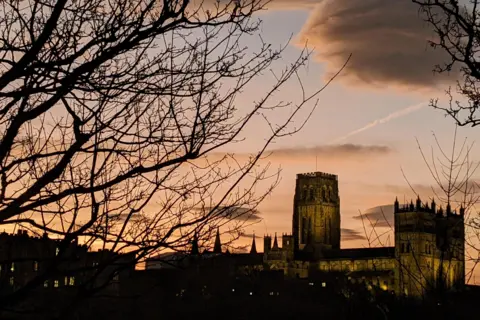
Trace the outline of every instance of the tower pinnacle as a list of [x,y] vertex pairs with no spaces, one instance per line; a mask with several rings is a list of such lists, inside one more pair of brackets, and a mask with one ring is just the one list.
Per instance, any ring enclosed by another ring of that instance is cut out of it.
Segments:
[[220,237],[219,228],[217,228],[217,232],[215,240],[214,248],[213,252],[216,253],[222,253],[221,242]]
[[257,252],[256,247],[255,234],[253,231],[253,238],[251,247],[250,254],[256,254]]
[[273,247],[272,249],[279,249],[277,238],[277,233],[275,233],[275,235]]

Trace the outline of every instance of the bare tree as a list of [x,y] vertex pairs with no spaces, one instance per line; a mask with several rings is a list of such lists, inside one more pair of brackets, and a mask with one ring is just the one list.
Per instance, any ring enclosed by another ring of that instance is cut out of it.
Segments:
[[[401,170],[404,178],[416,200],[412,199],[395,205],[395,230],[380,206],[382,216],[374,221],[367,215],[360,213],[368,247],[385,246],[387,235],[395,232],[395,246],[399,253],[406,253],[405,258],[396,253],[396,261],[400,278],[408,277],[411,283],[425,293],[424,298],[435,297],[443,306],[450,289],[461,287],[465,282],[470,283],[479,260],[478,204],[480,199],[480,191],[477,175],[480,163],[474,160],[471,155],[474,144],[466,139],[460,140],[457,135],[457,127],[455,127],[451,148],[447,150],[433,133],[434,144],[428,152],[417,139],[417,145],[427,169],[434,181],[429,190],[421,189],[411,182],[405,172]],[[381,223],[387,227],[385,232],[380,232],[377,227]],[[416,216],[401,213],[418,212]]]
[[463,126],[468,125],[473,127],[480,124],[479,110],[480,100],[479,84],[480,80],[480,65],[478,61],[478,53],[480,49],[480,21],[479,0],[466,1],[462,3],[457,0],[411,0],[418,5],[422,17],[433,28],[437,39],[429,41],[431,46],[445,52],[450,59],[442,65],[437,65],[435,71],[440,73],[449,72],[453,70],[460,71],[460,79],[457,83],[456,92],[463,100],[455,99],[451,89],[446,91],[449,98],[449,107],[440,107],[437,99],[431,99],[431,105],[444,111],[454,119],[458,125]]
[[[460,141],[457,135],[457,127],[455,127],[451,149],[447,150],[439,141],[434,133],[433,136],[437,153],[432,146],[430,152],[426,152],[417,139],[417,144],[425,164],[434,182],[428,195],[418,190],[410,182],[406,175],[402,170],[404,177],[414,194],[419,198],[428,196],[427,200],[422,203],[429,212],[433,211],[435,215],[446,216],[447,220],[439,225],[437,220],[435,227],[436,242],[432,247],[427,245],[426,254],[432,254],[438,261],[431,265],[421,256],[423,248],[414,257],[419,270],[413,270],[426,280],[426,289],[444,303],[449,290],[470,281],[477,264],[478,257],[478,240],[475,222],[478,216],[476,206],[480,199],[480,191],[478,183],[475,179],[478,168],[480,164],[472,159],[471,154],[474,144],[465,139]],[[458,215],[462,218],[449,219],[450,215]],[[457,280],[463,283],[452,283],[452,279]],[[432,209],[434,201],[438,210]],[[430,202],[432,202],[432,207],[428,208]]]
[[[194,236],[207,241],[215,228],[227,223],[235,231],[242,225],[232,225],[238,216],[250,214],[278,182],[278,172],[258,163],[267,147],[277,139],[299,131],[317,104],[316,97],[323,89],[310,93],[305,92],[298,73],[311,54],[305,48],[296,60],[274,72],[285,47],[275,48],[262,40],[254,14],[264,9],[267,1],[257,0],[224,1],[152,0],[137,1],[119,0],[4,1],[1,6],[0,57],[0,223],[12,230],[13,226],[25,228],[38,235],[46,233],[59,240],[59,252],[54,261],[61,259],[76,239],[89,247],[107,249],[117,253],[128,251],[136,255],[133,264],[156,252],[188,249]],[[269,131],[261,145],[246,162],[236,161],[234,154],[226,153],[227,147],[245,138],[245,130],[252,125],[266,124]],[[249,105],[238,106],[237,98],[254,79],[265,76],[269,71],[274,83],[265,87],[263,96]],[[59,269],[52,265],[13,293],[2,298],[2,306],[17,301],[31,289],[38,287]],[[290,80],[298,81],[298,102],[275,101],[275,94]],[[84,297],[105,284],[82,290]],[[256,48],[245,46],[245,38],[255,42]],[[108,279],[114,278],[117,271],[112,271]]]

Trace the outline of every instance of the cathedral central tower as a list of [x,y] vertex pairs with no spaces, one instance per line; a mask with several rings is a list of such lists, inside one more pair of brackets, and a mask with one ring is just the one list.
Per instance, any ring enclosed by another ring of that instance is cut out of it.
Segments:
[[296,251],[313,251],[313,253],[318,254],[325,249],[340,249],[340,201],[338,187],[338,179],[336,175],[319,172],[315,172],[297,175],[294,201],[293,228],[292,232]]

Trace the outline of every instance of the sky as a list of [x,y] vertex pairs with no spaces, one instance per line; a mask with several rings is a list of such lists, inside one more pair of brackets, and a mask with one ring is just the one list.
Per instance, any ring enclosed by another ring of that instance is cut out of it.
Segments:
[[[431,146],[435,147],[434,133],[443,148],[451,149],[455,127],[453,120],[428,105],[431,98],[439,98],[441,107],[449,103],[443,91],[453,84],[457,74],[433,74],[434,65],[447,59],[442,51],[430,48],[426,41],[434,35],[420,18],[416,6],[407,1],[359,0],[292,1],[274,0],[267,11],[258,16],[262,19],[262,38],[276,46],[290,42],[279,65],[293,61],[306,43],[314,50],[308,65],[301,73],[302,83],[307,91],[313,91],[322,86],[329,77],[340,69],[350,54],[351,58],[345,69],[319,96],[319,103],[308,122],[298,134],[275,141],[268,160],[273,168],[281,168],[281,182],[259,207],[258,223],[245,229],[247,235],[254,233],[262,238],[264,234],[291,232],[291,221],[296,173],[322,171],[338,175],[341,201],[342,247],[368,247],[359,213],[371,213],[381,205],[390,210],[396,196],[401,200],[414,197],[410,184],[425,198],[431,196],[430,187],[435,184],[423,159],[416,141],[429,153]],[[239,154],[253,152],[263,142],[261,136],[268,134],[266,126],[255,123],[245,134],[246,141],[234,150]],[[249,103],[264,92],[268,81],[257,78],[239,99],[240,103]],[[292,81],[276,95],[279,100],[296,101],[300,95],[299,85]],[[468,137],[471,142],[478,134],[476,128],[458,128],[458,140]],[[476,162],[480,157],[480,149],[473,147],[469,158]],[[263,249],[262,240],[257,238],[257,248]],[[251,237],[245,237],[241,243],[251,243]],[[275,120],[276,114],[270,116]]]

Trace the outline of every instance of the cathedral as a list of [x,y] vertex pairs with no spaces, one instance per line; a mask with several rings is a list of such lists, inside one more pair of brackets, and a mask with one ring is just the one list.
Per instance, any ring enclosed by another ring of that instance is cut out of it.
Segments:
[[[333,285],[338,282],[338,274],[342,275],[342,279],[358,284],[363,284],[370,289],[374,287],[403,296],[420,297],[432,291],[444,290],[449,291],[461,290],[465,284],[465,268],[464,245],[465,241],[464,220],[465,210],[461,207],[455,210],[448,204],[444,210],[441,206],[437,207],[435,201],[425,203],[419,198],[407,204],[401,204],[395,199],[394,206],[394,246],[347,249],[341,249],[341,221],[338,179],[336,175],[320,172],[297,174],[293,203],[292,230],[291,234],[282,234],[281,238],[269,235],[264,236],[264,253],[257,252],[254,236],[250,253],[237,253],[223,252],[218,230],[213,251],[206,250],[200,253],[196,241],[193,241],[189,259],[184,259],[183,253],[169,253],[162,256],[147,259],[146,269],[160,269],[171,268],[179,263],[201,262],[209,268],[222,262],[235,265],[238,270],[257,270],[283,274],[284,279],[330,279]],[[216,278],[221,273],[215,270]]]
[[[264,239],[263,267],[272,270],[283,270],[286,277],[300,278],[309,278],[313,272],[326,274],[334,272],[344,273],[351,282],[364,283],[369,287],[374,286],[402,295],[411,296],[422,296],[430,290],[441,288],[448,290],[459,290],[465,285],[464,230],[464,210],[461,206],[456,213],[448,203],[445,210],[436,206],[435,201],[430,204],[422,202],[420,198],[407,204],[400,205],[397,199],[394,203],[394,225],[395,245],[391,247],[381,247],[350,249],[341,249],[341,221],[338,179],[336,175],[318,172],[297,175],[293,207],[292,233],[281,235],[281,247],[275,234],[272,242],[272,236],[266,235]],[[252,248],[256,245],[254,240]]]

